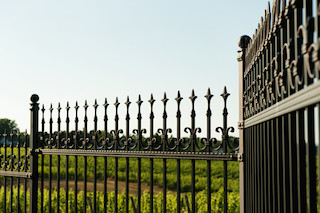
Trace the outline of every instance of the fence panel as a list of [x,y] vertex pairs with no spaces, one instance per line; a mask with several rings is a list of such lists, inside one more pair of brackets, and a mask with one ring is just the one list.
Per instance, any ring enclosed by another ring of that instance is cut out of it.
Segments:
[[320,90],[319,73],[320,69],[319,56],[320,39],[319,26],[319,11],[320,5],[319,1],[314,0],[285,1],[275,0],[271,9],[269,5],[251,40],[248,36],[242,36],[239,43],[241,50],[239,55],[240,67],[240,117],[241,129],[240,147],[244,146],[245,160],[244,166],[241,170],[244,185],[242,192],[244,196],[242,212],[319,212],[319,176],[319,141],[320,133],[319,116]]
[[[117,97],[114,105],[114,127],[110,126],[108,110],[110,106],[106,99],[101,108],[96,100],[91,108],[86,101],[83,107],[76,103],[73,109],[67,104],[64,110],[59,103],[55,110],[52,105],[47,109],[42,105],[40,118],[41,126],[39,134],[39,148],[36,152],[39,157],[39,196],[38,207],[41,212],[81,212],[85,211],[96,212],[153,212],[156,208],[162,212],[171,211],[183,211],[188,210],[192,212],[203,211],[211,212],[219,206],[212,206],[213,198],[213,185],[219,183],[213,183],[212,161],[220,161],[223,172],[223,183],[222,201],[224,212],[228,212],[228,206],[237,205],[233,203],[228,204],[228,161],[241,161],[241,156],[238,152],[238,138],[229,137],[229,133],[234,131],[233,127],[229,127],[227,121],[228,116],[227,101],[229,94],[225,88],[221,95],[224,101],[223,118],[223,126],[216,128],[216,132],[221,133],[221,141],[212,136],[211,113],[211,100],[213,96],[209,89],[204,97],[207,102],[206,125],[206,137],[200,138],[199,134],[202,130],[196,124],[196,97],[194,90],[189,98],[191,106],[190,126],[183,128],[181,120],[182,114],[180,108],[182,98],[179,91],[175,99],[176,105],[176,135],[172,135],[172,130],[168,126],[168,119],[167,104],[169,100],[165,92],[162,101],[162,128],[155,129],[154,118],[155,118],[154,107],[155,100],[152,95],[148,101],[149,109],[149,125],[148,130],[143,127],[141,106],[143,102],[140,95],[136,103],[137,111],[136,117],[137,128],[132,130],[130,111],[131,103],[128,97],[125,103],[124,130],[120,128],[120,103]],[[103,111],[103,130],[98,130],[99,109]],[[205,162],[204,176],[200,176],[199,171],[201,162]],[[89,130],[89,123],[92,118],[93,123],[93,130]],[[149,192],[144,192],[146,181],[149,185]],[[93,109],[93,118],[89,117],[89,109]],[[182,136],[182,131],[190,136]],[[201,195],[202,190],[206,191],[205,195]],[[155,190],[163,192],[155,194]],[[83,130],[79,129],[83,123]],[[61,117],[62,112],[66,117]],[[65,131],[61,127],[65,125]],[[56,116],[57,122],[53,121]],[[74,117],[70,116],[71,111]],[[204,180],[207,184],[202,184]],[[123,188],[123,192],[118,190]],[[204,196],[203,201],[200,196]],[[235,209],[231,211],[239,211]]]

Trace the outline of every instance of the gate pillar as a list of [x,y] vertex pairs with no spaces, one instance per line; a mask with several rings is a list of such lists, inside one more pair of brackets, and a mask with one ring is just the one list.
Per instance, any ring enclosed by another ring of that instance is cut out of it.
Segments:
[[[244,125],[243,108],[243,80],[245,64],[245,49],[251,39],[249,36],[245,35],[240,37],[238,45],[242,49],[237,52],[239,53],[237,59],[239,63],[239,121],[238,125],[239,131],[239,153],[242,158],[243,158],[244,148],[244,133],[243,129]],[[240,213],[245,213],[245,180],[245,176],[244,178],[245,172],[244,161],[245,159],[241,159],[239,162],[239,173],[240,195]]]
[[31,100],[30,109],[31,113],[30,122],[31,120],[30,127],[30,169],[31,175],[30,196],[30,210],[29,208],[30,213],[36,213],[38,212],[37,208],[38,186],[38,149],[39,145],[38,130],[38,118],[39,104],[37,103],[39,99],[38,95],[33,95],[31,96]]

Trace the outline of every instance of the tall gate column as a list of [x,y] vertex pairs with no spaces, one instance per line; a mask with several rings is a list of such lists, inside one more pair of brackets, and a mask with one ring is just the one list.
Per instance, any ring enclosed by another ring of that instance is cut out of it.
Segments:
[[32,95],[31,98],[31,105],[30,109],[31,113],[30,134],[30,169],[31,175],[30,196],[30,206],[29,212],[32,213],[38,213],[37,208],[38,186],[38,153],[37,151],[39,146],[38,129],[38,118],[39,104],[37,103],[39,99],[38,95]]
[[[237,59],[239,63],[239,121],[238,125],[239,131],[239,152],[241,157],[243,158],[244,148],[244,133],[243,129],[244,125],[243,108],[243,80],[245,64],[245,49],[247,46],[250,40],[251,40],[249,36],[244,35],[240,37],[239,42],[238,44],[241,49],[239,52]],[[239,173],[240,195],[240,213],[245,213],[245,171],[244,162],[242,162],[246,159],[240,159],[239,164]]]

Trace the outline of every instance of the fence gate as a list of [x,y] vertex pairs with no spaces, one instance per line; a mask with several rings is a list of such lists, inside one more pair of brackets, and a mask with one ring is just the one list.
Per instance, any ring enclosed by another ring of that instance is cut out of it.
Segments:
[[240,63],[240,120],[239,124],[240,130],[240,152],[244,152],[244,163],[240,164],[241,199],[241,212],[319,212],[319,150],[320,118],[319,114],[320,108],[320,84],[319,77],[320,63],[319,59],[320,43],[320,4],[318,0],[294,0],[286,1],[274,0],[272,8],[268,7],[251,40],[248,36],[242,36],[239,42],[240,50],[238,59]]

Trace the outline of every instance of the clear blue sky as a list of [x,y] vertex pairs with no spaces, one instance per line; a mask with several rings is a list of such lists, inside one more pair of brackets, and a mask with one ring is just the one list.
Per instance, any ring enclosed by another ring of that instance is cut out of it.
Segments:
[[[2,0],[0,4],[0,70],[1,74],[0,87],[0,117],[14,119],[22,130],[29,129],[29,104],[31,94],[35,93],[40,96],[40,103],[48,107],[51,102],[56,109],[59,100],[64,108],[68,100],[72,106],[77,99],[82,107],[86,98],[91,106],[96,97],[101,105],[105,97],[113,103],[117,95],[123,104],[128,94],[134,103],[140,93],[144,101],[144,127],[148,129],[148,120],[149,108],[146,101],[152,92],[156,100],[156,123],[159,128],[161,124],[161,107],[160,100],[166,90],[169,100],[169,127],[175,128],[174,118],[176,106],[174,99],[179,89],[183,97],[183,126],[189,126],[190,106],[188,98],[193,88],[199,97],[196,106],[198,119],[197,126],[205,127],[205,101],[203,97],[210,86],[213,95],[213,128],[221,124],[222,103],[220,95],[225,84],[230,92],[229,105],[230,125],[237,126],[238,116],[238,69],[237,54],[239,37],[244,34],[252,35],[267,6],[267,1],[247,0],[220,1],[216,0],[160,0],[102,0],[82,1],[64,0],[28,1]],[[132,104],[131,110],[132,126],[136,123],[136,105]],[[124,107],[122,103],[120,111],[120,125],[124,124]],[[110,125],[113,125],[114,107],[110,108]],[[98,127],[102,128],[102,116]]]

